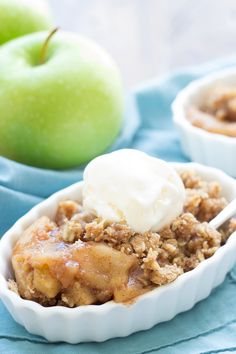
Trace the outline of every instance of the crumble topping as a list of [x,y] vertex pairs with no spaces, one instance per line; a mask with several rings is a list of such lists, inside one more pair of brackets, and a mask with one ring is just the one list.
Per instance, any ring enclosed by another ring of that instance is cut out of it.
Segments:
[[208,222],[218,214],[227,204],[226,199],[221,196],[221,188],[218,182],[208,182],[204,180],[193,171],[188,170],[180,174],[186,190],[186,198],[183,213],[170,224],[159,232],[150,232],[138,233],[132,230],[127,224],[110,222],[97,217],[83,208],[79,203],[72,201],[64,201],[59,204],[54,223],[46,217],[41,218],[24,233],[14,248],[12,260],[16,278],[16,282],[9,280],[9,288],[18,293],[24,298],[34,300],[46,306],[59,305],[73,307],[82,305],[103,303],[112,299],[118,302],[125,302],[130,301],[139,295],[156,287],[172,282],[181,274],[195,268],[199,263],[212,256],[236,229],[236,219],[232,220],[218,231],[210,227]]
[[236,89],[229,87],[218,87],[209,93],[201,107],[194,107],[194,106],[189,109],[188,116],[189,121],[195,126],[203,129],[213,133],[222,134],[227,136],[236,137]]

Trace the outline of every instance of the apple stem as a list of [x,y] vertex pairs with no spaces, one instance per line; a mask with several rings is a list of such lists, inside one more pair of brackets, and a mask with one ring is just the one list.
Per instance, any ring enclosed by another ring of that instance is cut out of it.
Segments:
[[48,35],[41,49],[40,54],[39,63],[40,65],[44,63],[45,61],[45,57],[49,42],[54,34],[59,30],[59,27],[57,27],[53,29]]

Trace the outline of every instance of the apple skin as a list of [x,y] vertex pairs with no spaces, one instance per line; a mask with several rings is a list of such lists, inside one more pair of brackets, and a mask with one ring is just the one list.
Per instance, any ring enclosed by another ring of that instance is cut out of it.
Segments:
[[4,156],[22,163],[45,168],[62,169],[74,167],[84,163],[103,152],[109,147],[117,136],[123,123],[124,103],[122,84],[119,71],[110,56],[96,44],[84,37],[69,33],[60,31],[54,35],[49,44],[44,64],[39,64],[40,51],[48,33],[44,32],[31,34],[9,42],[0,48],[0,154]]
[[21,36],[34,32],[40,31],[47,30],[52,28],[52,21],[49,9],[46,0],[0,0],[0,45],[8,41]]

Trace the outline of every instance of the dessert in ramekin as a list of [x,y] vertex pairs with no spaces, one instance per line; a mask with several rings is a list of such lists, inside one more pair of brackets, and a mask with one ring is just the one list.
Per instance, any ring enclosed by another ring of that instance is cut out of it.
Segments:
[[[225,275],[236,259],[235,221],[232,221],[219,231],[209,228],[208,221],[221,211],[229,200],[236,198],[236,182],[220,171],[195,164],[174,164],[173,166],[181,177],[185,187],[184,211],[177,211],[177,216],[172,215],[172,221],[157,231],[142,231],[145,223],[134,223],[133,229],[123,219],[128,218],[125,209],[121,220],[108,220],[97,216],[91,211],[85,210],[97,192],[91,183],[87,185],[88,190],[82,198],[83,183],[78,183],[57,193],[34,208],[14,225],[4,236],[0,242],[0,296],[14,318],[30,332],[41,335],[52,341],[66,341],[72,343],[94,340],[101,341],[114,337],[127,335],[136,331],[149,328],[159,322],[170,319],[178,313],[191,308],[195,303],[208,295],[213,288],[223,281]],[[169,200],[174,207],[172,196],[179,190],[177,174],[170,174],[167,168],[167,174],[159,171],[164,177],[162,188],[156,189],[157,196],[161,196],[167,205]],[[135,197],[133,202],[141,204],[151,197],[148,191],[156,192],[151,185],[141,199]],[[111,204],[109,211],[101,203],[99,207],[104,213],[118,212],[114,217],[120,217],[120,211]],[[159,209],[155,217],[163,221],[164,214]],[[98,200],[104,201],[107,196],[103,191]],[[143,189],[142,181],[138,179],[138,190]],[[87,201],[83,207],[81,203],[86,196]],[[99,186],[101,181],[95,176]],[[170,186],[171,196],[167,193]],[[13,270],[10,264],[13,259]],[[166,178],[171,185],[165,183]],[[162,164],[157,166],[162,170]],[[125,191],[126,186],[122,183]]]
[[218,168],[235,177],[236,175],[236,166],[235,162],[236,150],[236,127],[234,111],[236,111],[236,101],[235,97],[236,83],[236,69],[227,69],[215,73],[194,81],[191,83],[178,94],[172,105],[173,117],[174,122],[179,132],[183,151],[188,156],[194,161]]

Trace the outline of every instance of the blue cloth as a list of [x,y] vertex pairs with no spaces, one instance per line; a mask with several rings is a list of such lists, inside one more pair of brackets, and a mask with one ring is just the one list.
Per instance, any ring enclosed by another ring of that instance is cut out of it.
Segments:
[[[122,339],[113,339],[103,343],[84,343],[76,345],[71,345],[63,343],[50,344],[43,338],[31,335],[22,327],[14,322],[0,301],[0,353],[9,354],[27,353],[38,354],[48,353],[89,354],[95,353],[106,354],[177,353],[223,353],[236,352],[236,266],[227,276],[223,284],[213,291],[209,298],[199,303],[190,311],[179,315],[172,320],[158,325],[148,331],[137,333]],[[232,58],[227,61],[208,64],[199,68],[194,68],[165,77],[159,80],[154,80],[139,88],[129,96],[127,103],[126,124],[121,135],[112,148],[130,147],[139,149],[169,161],[189,161],[183,155],[180,148],[178,137],[172,123],[170,105],[179,90],[192,80],[219,68],[233,66],[236,62],[236,58]],[[82,175],[82,169],[66,171],[49,171],[25,166],[1,157],[0,162],[0,235],[13,224],[15,220],[25,213],[34,205],[54,192],[80,179]]]

